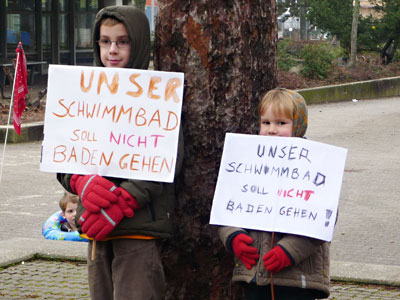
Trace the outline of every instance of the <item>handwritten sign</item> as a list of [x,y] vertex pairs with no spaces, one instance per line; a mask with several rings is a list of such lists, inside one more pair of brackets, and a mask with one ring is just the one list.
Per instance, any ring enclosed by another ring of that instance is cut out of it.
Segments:
[[173,182],[175,169],[182,107],[184,77],[183,73],[153,71],[119,68],[108,68],[73,66],[50,65],[48,77],[48,90],[45,117],[42,155],[40,171],[85,174],[98,174],[104,176],[168,182]]
[[342,180],[347,152],[347,149],[337,147],[300,138],[273,137],[227,133],[212,207],[210,222],[212,224],[238,227],[265,231],[291,233],[331,241],[336,218]]

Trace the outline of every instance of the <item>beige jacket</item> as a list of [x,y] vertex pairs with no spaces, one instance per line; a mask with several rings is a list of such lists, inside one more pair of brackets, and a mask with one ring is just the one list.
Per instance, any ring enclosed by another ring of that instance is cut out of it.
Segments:
[[[330,243],[307,237],[281,233],[274,233],[274,245],[280,244],[290,255],[294,262],[294,265],[285,268],[278,272],[273,274],[273,284],[276,285],[311,289],[315,291],[315,298],[325,298],[329,296],[330,277],[329,274],[329,253]],[[267,232],[231,227],[220,227],[219,230],[220,237],[225,247],[232,252],[231,245],[227,244],[231,235],[240,231],[245,233],[253,238],[253,246],[259,250],[260,258],[256,265],[249,270],[244,265],[235,255],[235,263],[232,281],[244,281],[248,283],[255,279],[257,285],[266,285],[270,284],[270,274],[263,265],[263,257],[271,248],[271,240],[272,234]]]

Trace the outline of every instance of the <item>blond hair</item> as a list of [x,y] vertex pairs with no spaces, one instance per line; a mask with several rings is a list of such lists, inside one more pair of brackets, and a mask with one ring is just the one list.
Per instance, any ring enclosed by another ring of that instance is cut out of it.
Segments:
[[264,95],[261,100],[258,107],[259,119],[260,127],[261,125],[261,117],[270,107],[274,115],[287,118],[293,121],[293,125],[292,136],[297,137],[303,137],[306,132],[308,124],[308,113],[306,101],[304,99],[298,92],[292,90],[281,88],[276,88],[271,90]]
[[68,203],[78,204],[78,196],[70,193],[68,192],[64,192],[64,194],[62,198],[61,198],[59,202],[59,206],[63,213],[65,211]]
[[259,104],[258,108],[259,122],[262,115],[270,108],[271,108],[274,115],[281,116],[293,120],[293,113],[295,108],[294,105],[293,95],[282,89],[274,89],[266,93],[262,98]]

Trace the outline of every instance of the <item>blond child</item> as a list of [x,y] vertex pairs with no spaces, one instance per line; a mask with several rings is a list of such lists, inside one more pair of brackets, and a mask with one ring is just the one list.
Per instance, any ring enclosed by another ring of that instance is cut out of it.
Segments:
[[[272,300],[271,283],[273,277],[274,295],[276,300],[312,300],[328,297],[330,280],[329,273],[329,243],[309,237],[283,233],[275,233],[232,227],[219,227],[220,237],[226,248],[235,254],[235,264],[232,280],[242,282],[244,287],[247,300]],[[258,111],[259,117],[260,135],[283,137],[304,137],[308,125],[307,114],[307,107],[303,97],[295,91],[277,88],[265,94],[260,102]]]
[[65,192],[63,197],[60,199],[59,204],[61,211],[62,216],[68,221],[63,223],[62,222],[60,230],[68,232],[76,231],[78,230],[75,221],[76,212],[79,198],[75,195],[67,192]]
[[51,216],[47,219],[42,228],[42,234],[46,239],[72,241],[87,242],[87,239],[81,237],[76,226],[75,217],[78,204],[78,197],[75,195],[64,191],[63,197],[59,201],[60,211],[56,212]]

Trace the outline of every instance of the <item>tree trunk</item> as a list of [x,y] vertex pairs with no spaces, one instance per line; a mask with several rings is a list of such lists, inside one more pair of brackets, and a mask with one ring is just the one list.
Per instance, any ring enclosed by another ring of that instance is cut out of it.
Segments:
[[303,40],[308,40],[308,26],[307,24],[308,22],[306,18],[306,9],[307,5],[306,0],[303,0],[300,4],[300,10],[299,8],[300,16],[300,39]]
[[156,30],[154,66],[156,70],[183,72],[185,76],[184,97],[182,119],[185,147],[183,172],[177,181],[178,193],[178,201],[175,215],[176,233],[164,248],[163,257],[168,285],[167,299],[214,299],[241,299],[239,286],[230,284],[234,259],[223,247],[218,235],[216,227],[209,225],[210,211],[226,132],[247,133],[257,133],[258,126],[257,109],[258,102],[263,94],[276,86],[276,71],[277,21],[275,0],[247,1],[204,0],[200,1],[178,0],[159,0],[159,11]]
[[349,67],[354,66],[356,62],[357,46],[357,35],[359,19],[359,12],[360,0],[354,0],[353,15],[352,23],[351,40],[351,53],[350,58]]

